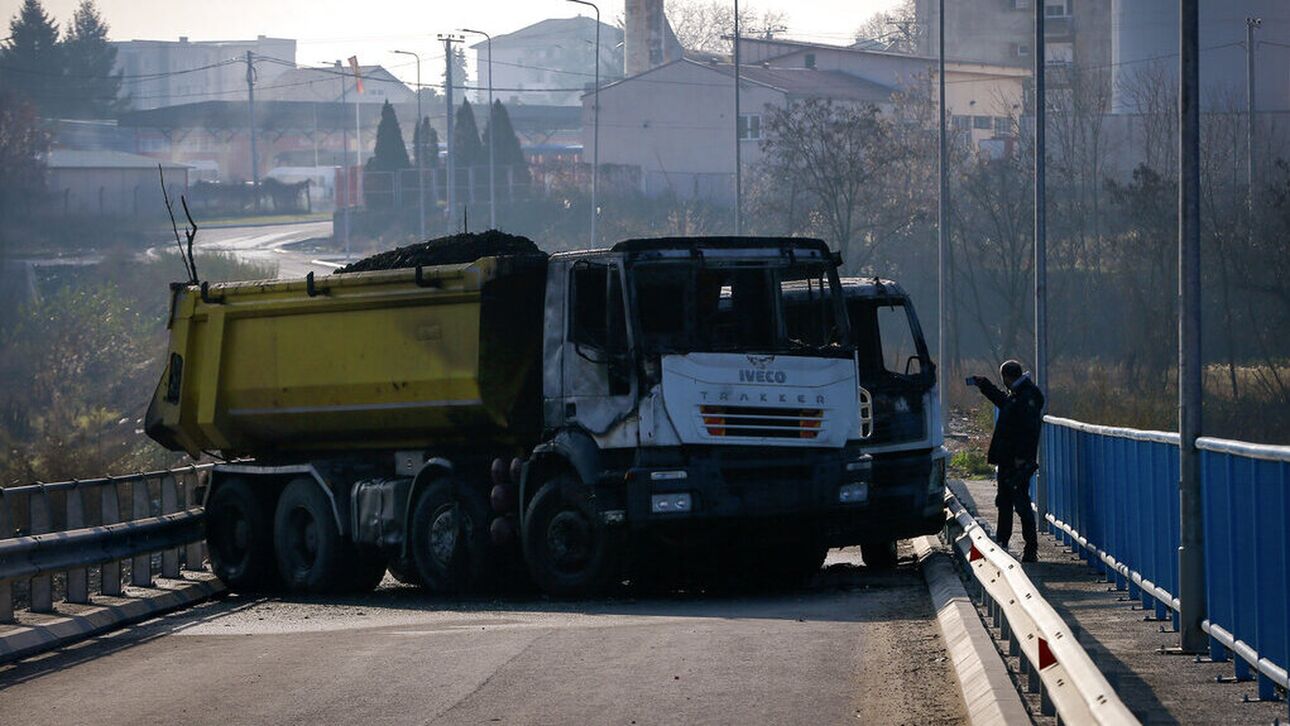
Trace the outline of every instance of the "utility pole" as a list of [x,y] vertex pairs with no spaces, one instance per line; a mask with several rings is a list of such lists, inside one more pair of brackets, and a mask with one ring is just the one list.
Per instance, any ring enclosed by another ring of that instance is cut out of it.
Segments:
[[[346,166],[348,162],[349,147],[348,130],[345,121],[345,112],[347,108],[347,97],[346,80],[341,61],[336,59],[335,66],[337,75],[341,83],[341,105],[338,115],[342,132],[342,138],[343,150],[340,167],[343,186],[345,190],[343,212],[343,234],[346,260],[350,258],[351,198],[350,176]],[[341,202],[338,194],[337,203]]]
[[937,366],[938,388],[941,397],[942,425],[948,420],[948,403],[945,372],[949,363],[945,347],[948,310],[946,273],[949,239],[947,226],[949,218],[948,150],[945,63],[945,0],[939,0],[938,30],[939,140],[938,163],[939,188],[938,199],[938,335],[937,352],[941,363]]
[[1206,650],[1208,641],[1201,624],[1208,614],[1204,558],[1204,510],[1201,495],[1200,463],[1196,443],[1203,430],[1202,403],[1200,224],[1200,125],[1199,42],[1198,0],[1180,0],[1180,93],[1178,105],[1180,137],[1179,160],[1179,321],[1180,541],[1179,552],[1180,647],[1183,652],[1198,653]]
[[496,141],[495,130],[496,119],[493,106],[493,75],[492,52],[492,39],[491,35],[481,30],[461,29],[460,32],[482,35],[486,38],[488,57],[488,102],[489,114],[488,118],[489,168],[490,229],[497,229],[496,212],[496,184],[495,173],[496,169],[495,156]]
[[1247,17],[1246,49],[1247,53],[1247,209],[1248,238],[1251,243],[1254,237],[1255,221],[1256,156],[1255,151],[1256,127],[1255,92],[1255,46],[1254,31],[1261,26],[1262,20],[1258,17]]
[[259,191],[258,157],[257,144],[256,119],[254,101],[254,84],[255,76],[253,52],[248,50],[245,55],[246,71],[246,80],[248,92],[248,100],[251,166],[251,170],[253,186],[254,205],[258,212],[260,206]]
[[595,38],[595,73],[594,78],[595,88],[593,94],[593,153],[591,243],[592,248],[597,247],[598,197],[599,151],[599,106],[601,53],[600,40],[600,12],[597,5],[587,0],[567,0],[570,2],[591,7],[595,12],[596,27]]
[[421,85],[421,60],[418,54],[414,52],[395,50],[394,53],[413,56],[416,60],[417,114],[414,137],[416,144],[415,152],[418,176],[418,194],[419,228],[420,239],[424,241],[427,237],[426,230],[426,217],[424,203],[424,169],[425,139],[422,132]]
[[444,86],[447,111],[446,131],[447,141],[446,170],[446,199],[447,205],[446,214],[450,231],[452,229],[455,210],[455,162],[453,86],[453,67],[454,61],[452,44],[464,41],[461,36],[450,34],[440,34],[436,37],[444,43],[446,69]]
[[[1046,32],[1045,24],[1046,2],[1034,2],[1035,20],[1034,65],[1035,117],[1034,204],[1034,300],[1035,330],[1034,373],[1037,385],[1047,386],[1048,356],[1046,202]],[[1041,520],[1047,509],[1047,490],[1043,485],[1041,468],[1041,480],[1037,490],[1037,507]]]
[[733,51],[734,77],[735,154],[735,236],[742,235],[742,177],[740,125],[740,111],[741,107],[740,98],[741,91],[740,86],[740,25],[738,0],[734,0],[734,28]]

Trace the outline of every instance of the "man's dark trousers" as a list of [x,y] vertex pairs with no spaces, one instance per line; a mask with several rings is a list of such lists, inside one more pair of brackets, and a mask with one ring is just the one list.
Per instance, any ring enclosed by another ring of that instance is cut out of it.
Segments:
[[1037,548],[1037,534],[1035,516],[1032,507],[1029,489],[1030,478],[1037,468],[1032,465],[1024,465],[1018,468],[999,468],[998,473],[996,502],[999,512],[996,533],[996,540],[1006,547],[1012,532],[1014,510],[1020,519],[1023,537],[1027,549]]

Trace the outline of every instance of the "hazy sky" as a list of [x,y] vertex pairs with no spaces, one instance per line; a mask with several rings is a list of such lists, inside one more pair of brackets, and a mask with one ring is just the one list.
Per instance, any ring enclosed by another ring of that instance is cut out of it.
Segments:
[[[421,53],[423,61],[423,83],[435,82],[442,73],[442,46],[434,41],[435,34],[470,26],[499,35],[548,17],[569,17],[587,9],[559,0],[433,0],[416,2],[383,0],[97,0],[101,12],[110,25],[113,39],[175,39],[183,34],[194,40],[241,39],[264,35],[298,39],[297,62],[309,65],[357,54],[362,64],[380,63],[410,82],[414,77],[413,59],[388,53],[395,48]],[[745,4],[757,9],[773,9],[788,14],[790,36],[829,42],[847,42],[852,31],[871,13],[894,6],[899,0],[747,0]],[[79,0],[44,0],[45,8],[65,26]],[[611,24],[623,10],[623,0],[605,0],[600,3],[603,20]],[[2,32],[7,35],[7,22],[20,8],[23,0],[0,0],[0,15],[6,20]]]

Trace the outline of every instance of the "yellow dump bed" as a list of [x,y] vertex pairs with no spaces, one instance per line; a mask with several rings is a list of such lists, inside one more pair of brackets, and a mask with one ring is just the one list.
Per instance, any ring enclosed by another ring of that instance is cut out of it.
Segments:
[[210,285],[204,294],[198,286],[176,286],[172,306],[168,362],[147,414],[146,432],[172,450],[218,450],[225,456],[273,457],[339,450],[421,448],[467,443],[487,436],[491,444],[508,439],[520,445],[540,431],[540,372],[545,259],[527,256],[482,258],[469,264],[320,276],[315,279],[260,281]]

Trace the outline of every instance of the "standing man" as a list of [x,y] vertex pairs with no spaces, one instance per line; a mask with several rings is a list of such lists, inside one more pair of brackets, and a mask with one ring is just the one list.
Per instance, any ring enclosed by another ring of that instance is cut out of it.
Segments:
[[1014,510],[1020,519],[1024,543],[1023,562],[1037,562],[1037,529],[1029,492],[1029,483],[1032,475],[1038,470],[1037,453],[1043,417],[1044,395],[1017,361],[1009,360],[1000,367],[1000,374],[1007,390],[1000,390],[988,378],[975,376],[968,379],[968,384],[977,386],[983,395],[998,408],[998,415],[986,460],[997,467],[997,493],[995,502],[998,509],[997,542],[1006,549],[1012,531]]

